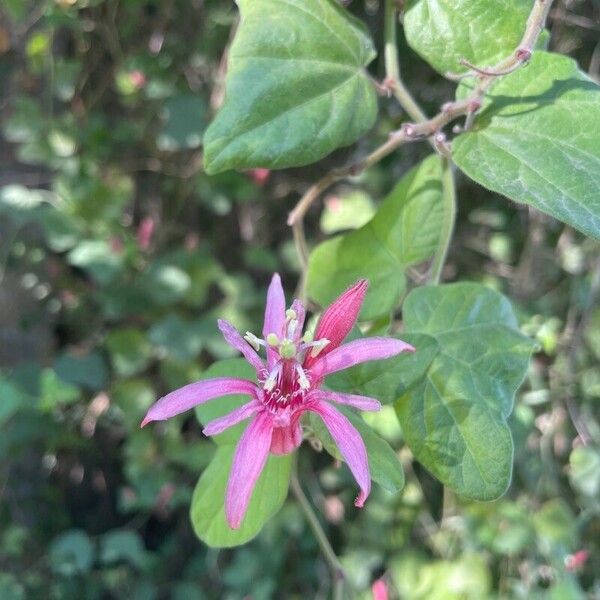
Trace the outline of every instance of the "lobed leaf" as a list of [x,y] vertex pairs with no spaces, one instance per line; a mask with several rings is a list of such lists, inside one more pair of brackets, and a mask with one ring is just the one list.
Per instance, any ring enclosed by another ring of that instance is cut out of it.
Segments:
[[404,17],[404,27],[408,44],[438,71],[443,74],[467,72],[467,68],[459,63],[462,58],[478,65],[492,65],[512,52],[521,39],[531,7],[530,3],[522,0],[409,0]]
[[373,319],[391,312],[398,304],[406,286],[405,267],[425,261],[432,256],[438,244],[443,214],[442,159],[435,155],[429,157],[405,175],[383,202],[375,215],[369,222],[359,229],[323,242],[314,249],[309,258],[307,286],[309,295],[322,305],[327,305],[344,289],[360,278],[367,278],[371,284],[361,311],[361,319]]
[[[517,202],[528,204],[578,229],[587,235],[600,239],[600,138],[600,87],[579,70],[575,62],[567,57],[539,51],[534,54],[529,65],[499,80],[487,96],[485,106],[477,118],[473,129],[457,137],[453,143],[453,160],[467,175],[482,185]],[[461,94],[468,91],[464,85]]]
[[375,56],[374,47],[364,27],[333,0],[237,0],[242,17],[229,56],[225,102],[204,135],[204,162],[207,173],[212,174],[231,168],[239,169],[256,167],[279,168],[309,164],[320,159],[339,147],[353,143],[371,127],[376,117],[377,103],[375,90],[364,68]]

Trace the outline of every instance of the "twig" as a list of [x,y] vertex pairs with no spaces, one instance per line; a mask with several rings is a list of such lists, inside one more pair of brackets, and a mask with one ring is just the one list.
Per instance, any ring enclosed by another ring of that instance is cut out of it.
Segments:
[[300,507],[303,512],[320,548],[322,553],[332,572],[333,584],[333,599],[343,599],[344,587],[347,577],[343,567],[333,549],[308,499],[304,493],[299,482],[297,474],[297,468],[295,464],[292,471],[290,486],[293,493]]
[[[373,151],[366,157],[349,166],[332,170],[312,185],[300,199],[289,215],[287,222],[293,229],[296,248],[302,262],[307,247],[303,223],[305,214],[322,193],[335,183],[348,177],[357,175],[378,162],[405,143],[421,140],[433,140],[438,151],[445,156],[450,155],[442,129],[460,116],[466,116],[465,126],[454,130],[458,132],[472,126],[475,113],[480,109],[484,95],[497,78],[514,70],[529,60],[539,36],[544,27],[553,0],[536,0],[529,16],[524,34],[515,51],[491,68],[485,69],[471,66],[478,81],[472,93],[465,99],[444,104],[439,113],[430,119],[422,120],[425,116],[401,83],[396,53],[392,51],[392,44],[395,44],[395,8],[393,0],[386,0],[386,36],[385,49],[386,69],[389,75],[388,79],[394,83],[394,94],[405,109],[415,119],[416,123],[404,123],[398,130],[391,133],[387,141]],[[307,270],[303,266],[303,278]]]
[[438,245],[432,261],[429,281],[436,286],[440,281],[442,273],[452,238],[456,215],[456,200],[454,176],[450,162],[446,158],[443,165],[442,182],[442,207],[443,211],[442,226]]

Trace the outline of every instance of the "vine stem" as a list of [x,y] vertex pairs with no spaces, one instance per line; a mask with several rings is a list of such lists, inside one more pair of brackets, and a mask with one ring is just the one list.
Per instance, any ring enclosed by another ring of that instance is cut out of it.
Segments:
[[465,126],[459,130],[469,129],[473,123],[475,113],[480,109],[484,95],[497,78],[513,71],[529,61],[538,38],[545,25],[553,0],[535,0],[520,43],[511,54],[491,68],[481,68],[463,60],[463,64],[469,67],[470,72],[459,77],[470,76],[476,77],[478,82],[471,94],[467,98],[444,104],[438,114],[428,120],[401,81],[395,44],[396,24],[396,10],[393,0],[386,0],[385,9],[386,22],[385,27],[385,57],[387,77],[386,81],[399,102],[407,112],[417,122],[403,124],[399,129],[390,133],[388,140],[374,150],[364,158],[348,166],[332,170],[311,186],[300,199],[289,215],[287,222],[293,229],[295,243],[302,267],[304,280],[307,271],[306,252],[306,241],[303,222],[305,215],[315,201],[333,184],[348,177],[357,175],[382,159],[404,144],[409,142],[427,140],[434,145],[437,151],[447,158],[451,158],[450,150],[442,129],[458,117],[466,116]]
[[401,78],[398,57],[398,53],[396,41],[397,37],[397,6],[395,0],[385,0],[384,15],[384,55],[386,76],[384,86],[392,92],[402,107],[413,121],[419,122],[427,120],[427,117],[404,84]]
[[454,176],[452,165],[448,159],[443,159],[442,187],[442,208],[443,214],[441,231],[439,243],[433,258],[430,270],[429,281],[435,285],[439,284],[446,259],[453,235],[456,216],[456,198]]
[[333,598],[336,600],[342,600],[344,596],[344,585],[347,579],[346,573],[330,543],[308,499],[303,491],[298,479],[297,470],[297,464],[294,464],[291,475],[290,486],[293,493],[312,531],[324,557],[330,568],[332,573],[333,585]]

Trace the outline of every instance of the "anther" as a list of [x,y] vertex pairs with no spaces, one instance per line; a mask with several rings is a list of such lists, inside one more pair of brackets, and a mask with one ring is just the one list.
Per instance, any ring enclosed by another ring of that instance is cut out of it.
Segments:
[[303,336],[302,341],[305,343],[309,343],[313,341],[314,337],[313,333],[310,331],[306,331]]
[[248,330],[244,336],[244,339],[258,352],[260,348],[261,342],[265,342],[250,332]]
[[291,321],[291,320],[295,320],[297,319],[297,315],[295,311],[292,309],[287,309],[286,312],[286,318]]
[[269,333],[266,338],[266,341],[269,346],[276,347],[280,344],[278,336],[274,333]]
[[313,348],[311,352],[311,357],[314,358],[318,356],[321,352],[330,342],[330,340],[326,339],[322,339],[315,342]]

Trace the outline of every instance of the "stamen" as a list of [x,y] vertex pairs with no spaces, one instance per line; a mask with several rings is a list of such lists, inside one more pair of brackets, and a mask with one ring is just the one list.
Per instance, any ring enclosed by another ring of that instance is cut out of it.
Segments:
[[314,336],[313,332],[309,331],[306,331],[303,336],[302,341],[307,344],[312,342],[314,338]]
[[257,352],[260,350],[260,346],[265,344],[264,340],[261,339],[256,336],[252,333],[248,331],[245,333],[244,338]]
[[297,316],[296,311],[295,311],[292,309],[287,309],[286,312],[286,316],[287,320],[291,321],[293,320],[297,320]]
[[330,340],[323,338],[325,339],[322,339],[312,343],[313,345],[312,352],[311,350],[310,356],[313,358],[317,357],[322,351],[330,342]]
[[276,347],[278,346],[280,342],[278,336],[274,333],[269,333],[266,338],[266,341],[269,346]]
[[295,367],[298,374],[298,383],[303,390],[308,390],[310,387],[310,382],[307,377],[305,372],[299,363]]
[[266,391],[271,392],[275,386],[281,371],[281,363],[277,363],[265,381],[263,387]]

